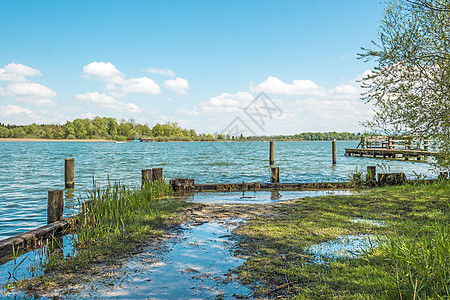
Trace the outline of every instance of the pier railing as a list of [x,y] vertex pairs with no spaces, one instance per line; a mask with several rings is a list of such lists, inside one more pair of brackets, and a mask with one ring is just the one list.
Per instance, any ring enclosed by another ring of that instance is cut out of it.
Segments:
[[424,140],[405,137],[385,136],[366,136],[361,138],[361,140],[356,149],[386,149],[393,150],[397,149],[406,150],[412,150],[429,151],[429,141],[425,139]]

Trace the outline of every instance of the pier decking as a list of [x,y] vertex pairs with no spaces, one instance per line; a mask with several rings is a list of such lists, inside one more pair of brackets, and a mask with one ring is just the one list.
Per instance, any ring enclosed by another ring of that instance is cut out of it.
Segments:
[[345,149],[345,156],[359,156],[361,157],[366,156],[375,158],[379,157],[386,158],[398,158],[400,157],[408,160],[413,157],[417,159],[417,160],[421,160],[422,158],[435,155],[435,152],[428,151],[415,149],[410,150],[406,149],[395,149],[373,148],[368,148],[364,149],[358,148],[351,149]]
[[405,139],[383,136],[368,136],[362,138],[361,141],[356,148],[345,149],[345,156],[352,156],[380,158],[389,158],[393,159],[398,158],[402,158],[407,161],[411,158],[415,158],[417,161],[427,157],[436,155],[437,152],[429,151],[429,140],[414,140],[410,138],[403,138]]

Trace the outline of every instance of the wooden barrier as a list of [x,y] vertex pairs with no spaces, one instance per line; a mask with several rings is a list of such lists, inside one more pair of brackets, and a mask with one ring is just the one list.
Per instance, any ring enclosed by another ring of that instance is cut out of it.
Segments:
[[151,182],[152,180],[152,169],[144,169],[141,171],[142,175],[142,186]]
[[0,259],[13,253],[12,249],[19,250],[29,250],[34,249],[43,245],[46,239],[50,238],[56,234],[60,234],[69,229],[73,227],[76,221],[76,218],[71,217],[69,218],[65,218],[47,225],[32,230],[25,233],[19,234],[13,237],[0,241]]
[[74,158],[66,158],[65,161],[65,188],[68,189],[73,189],[74,187],[74,173],[75,167],[74,162]]
[[273,183],[279,183],[280,181],[279,167],[271,167],[271,175],[270,182]]
[[176,179],[172,179],[168,182],[171,184],[172,188],[176,193],[185,192],[191,192],[195,190],[195,186],[194,179],[184,178],[174,178]]
[[48,191],[47,217],[47,224],[48,224],[52,223],[61,219],[63,214],[63,190],[54,190],[52,191]]
[[366,183],[366,184],[370,186],[374,186],[376,183],[376,166],[367,166]]
[[274,165],[274,156],[275,150],[274,141],[270,141],[270,145],[269,160],[269,164],[270,166]]
[[407,179],[405,173],[379,173],[377,174],[378,178],[378,184],[381,185],[401,185],[406,183]]
[[161,181],[163,181],[163,169],[161,168],[153,168],[152,171],[152,182]]

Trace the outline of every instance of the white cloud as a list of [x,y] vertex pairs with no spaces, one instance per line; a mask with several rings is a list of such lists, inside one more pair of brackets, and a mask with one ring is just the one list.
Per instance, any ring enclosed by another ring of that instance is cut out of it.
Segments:
[[4,67],[7,73],[21,75],[29,77],[30,76],[41,76],[41,72],[38,70],[22,64],[10,63]]
[[189,115],[200,115],[200,112],[199,111],[195,109],[191,110],[188,110],[184,108],[182,108],[175,111],[176,114]]
[[17,124],[17,125],[27,123],[27,124],[35,122],[38,123],[44,123],[47,121],[44,117],[37,114],[29,109],[14,105],[7,105],[3,106],[0,106],[0,116],[3,123]]
[[27,81],[26,77],[21,75],[5,73],[7,72],[3,69],[0,69],[0,81],[20,82],[25,82]]
[[254,97],[251,93],[245,92],[237,92],[236,94],[222,93],[221,95],[211,98],[207,101],[203,101],[199,103],[201,110],[208,112],[214,112],[218,113],[229,112],[235,112],[240,111],[254,99]]
[[146,77],[143,77],[139,78],[132,78],[126,81],[126,83],[122,86],[122,90],[125,92],[144,94],[154,95],[161,94],[161,90],[159,86],[151,79]]
[[89,79],[93,78],[97,80],[103,81],[106,83],[105,90],[110,96],[117,98],[125,98],[127,93],[131,93],[151,95],[156,95],[161,94],[161,89],[155,81],[147,77],[133,78],[126,79],[126,76],[117,69],[116,66],[109,62],[93,62],[83,67],[83,73],[82,78]]
[[36,105],[51,106],[55,105],[55,102],[51,98],[56,98],[56,92],[43,85],[36,83],[32,83],[27,82],[23,83],[15,83],[8,85],[6,89],[2,93],[3,95],[12,96],[19,102],[23,102],[32,104]]
[[143,111],[140,107],[133,103],[127,103],[121,102],[115,99],[115,98],[104,93],[92,92],[88,92],[88,93],[76,95],[76,99],[84,101],[86,103],[93,104],[97,106],[111,110],[126,112],[131,113],[139,113]]
[[11,63],[1,68],[0,69],[0,81],[19,82],[25,82],[27,81],[26,77],[35,76],[41,76],[41,72],[38,70],[22,64]]
[[269,76],[266,80],[256,86],[250,86],[250,90],[255,93],[264,92],[268,94],[281,95],[307,95],[322,96],[326,94],[326,90],[322,87],[318,86],[317,84],[310,80],[293,80],[292,84],[285,83],[281,80],[273,76]]
[[157,74],[158,74],[166,76],[175,76],[175,74],[172,70],[168,69],[164,69],[153,67],[151,67],[146,70],[150,73]]
[[92,119],[98,115],[96,115],[94,114],[88,111],[89,112],[83,113],[79,116],[84,119]]
[[188,94],[189,86],[188,82],[186,79],[179,77],[175,78],[177,79],[166,80],[164,83],[164,87],[173,91],[178,94]]
[[206,101],[202,101],[192,108],[180,109],[176,111],[177,114],[195,116],[195,115],[208,116],[208,122],[204,126],[207,130],[220,132],[230,124],[236,117],[240,117],[256,134],[280,134],[295,133],[307,131],[358,131],[362,129],[360,122],[371,118],[373,107],[360,100],[361,89],[358,80],[364,76],[366,72],[353,79],[328,89],[320,86],[309,80],[294,80],[291,84],[287,84],[276,78],[271,76],[261,84],[256,86],[250,86],[250,91],[270,91],[280,96],[274,97],[268,94],[276,106],[281,109],[282,114],[274,113],[270,116],[266,116],[262,125],[259,123],[263,128],[257,126],[260,119],[252,120],[243,111],[255,98],[256,94],[241,91],[235,94],[223,93]]
[[16,96],[33,97],[46,97],[51,98],[56,97],[56,92],[43,85],[36,83],[13,83],[15,84],[10,84],[7,88],[8,92]]
[[92,76],[96,79],[110,83],[123,84],[125,80],[123,74],[110,62],[99,62],[95,61],[83,67],[83,71],[85,74],[81,76],[86,79],[90,79]]

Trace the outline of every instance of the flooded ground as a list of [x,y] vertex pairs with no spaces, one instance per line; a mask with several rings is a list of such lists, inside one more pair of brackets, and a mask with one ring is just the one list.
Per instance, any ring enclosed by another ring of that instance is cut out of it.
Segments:
[[138,299],[213,299],[218,295],[223,299],[234,299],[237,295],[250,296],[252,291],[233,278],[227,275],[229,269],[234,269],[244,261],[233,256],[234,242],[230,240],[231,232],[241,220],[237,219],[216,222],[187,224],[180,227],[178,235],[169,239],[155,251],[155,245],[149,245],[140,253],[135,255],[121,267],[118,273],[122,274],[120,281],[116,280],[108,284],[101,282],[86,285],[81,288],[80,296],[88,298]]
[[314,197],[328,195],[351,195],[355,193],[355,191],[347,190],[318,190],[314,191],[256,191],[234,192],[200,192],[186,198],[187,201],[198,203],[206,203],[229,204],[233,203],[240,204],[265,204],[277,201],[287,201],[289,200],[307,197]]
[[[275,208],[289,203],[293,199],[331,194],[346,195],[354,193],[353,191],[301,191],[259,192],[247,191],[248,192],[210,193],[199,193],[187,198],[196,204],[184,212],[181,224],[168,229],[163,238],[150,240],[127,258],[118,260],[115,264],[98,266],[81,274],[63,275],[70,285],[38,291],[39,295],[50,298],[63,295],[66,299],[85,298],[105,298],[128,299],[140,298],[163,299],[211,299],[218,298],[231,299],[239,296],[250,297],[253,292],[228,273],[243,263],[244,259],[234,256],[235,244],[232,231],[247,218],[258,217],[277,217],[278,212]],[[62,252],[50,252],[45,249],[40,249],[16,258],[16,264],[12,261],[0,266],[0,281],[4,284],[13,279],[8,276],[23,258],[24,260],[14,272],[15,279],[29,278],[44,273],[40,266],[43,261],[61,256],[74,255],[71,237],[67,236],[61,239]],[[331,254],[336,255],[337,250],[352,251],[364,242],[358,238],[346,237],[345,243],[351,248],[345,248],[343,239],[338,246],[333,248],[332,243],[310,248],[311,252],[317,252],[317,258]],[[2,296],[11,299],[25,294],[6,294]],[[364,219],[354,219],[353,222],[369,222]]]
[[[306,251],[313,255],[315,263],[325,263],[327,259],[344,258],[354,258],[361,255],[366,251],[378,245],[379,241],[371,234],[361,234],[359,235],[349,235],[337,237],[336,239],[308,247]],[[383,227],[387,225],[379,220],[360,218],[351,219],[353,223],[361,223],[376,227]]]

